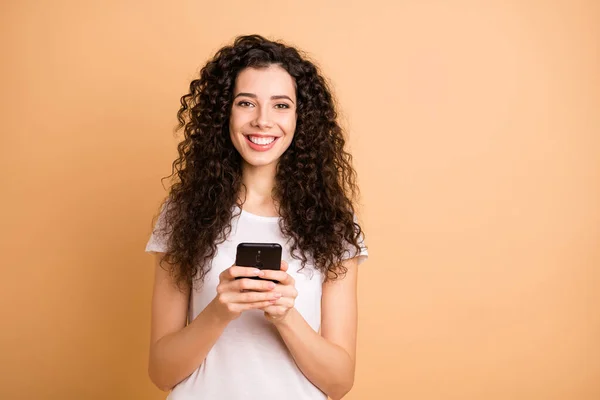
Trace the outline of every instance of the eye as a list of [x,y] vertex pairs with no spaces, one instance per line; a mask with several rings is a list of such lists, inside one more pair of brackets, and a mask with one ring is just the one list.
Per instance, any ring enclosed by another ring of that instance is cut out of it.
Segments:
[[[290,108],[288,104],[282,103],[280,103],[275,105],[275,107],[278,109],[286,109]],[[280,107],[281,106],[283,107]]]
[[236,104],[241,107],[246,107],[253,106],[253,104],[247,101],[241,101]]

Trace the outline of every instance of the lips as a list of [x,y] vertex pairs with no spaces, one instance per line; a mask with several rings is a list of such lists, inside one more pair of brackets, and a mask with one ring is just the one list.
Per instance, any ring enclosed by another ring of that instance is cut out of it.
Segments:
[[[244,135],[244,137],[250,148],[251,148],[256,151],[263,152],[268,150],[272,148],[278,140],[280,138],[269,135],[261,135],[251,134],[249,135]],[[263,145],[252,142],[249,138],[249,136],[264,138],[274,138],[274,139],[271,143]]]

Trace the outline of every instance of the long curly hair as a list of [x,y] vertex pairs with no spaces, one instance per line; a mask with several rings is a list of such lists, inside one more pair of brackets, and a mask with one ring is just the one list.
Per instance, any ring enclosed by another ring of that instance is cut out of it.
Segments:
[[198,78],[191,81],[188,93],[181,97],[176,132],[183,128],[183,140],[177,145],[178,157],[172,164],[172,183],[169,194],[161,205],[162,233],[167,239],[167,250],[160,262],[167,262],[177,285],[189,288],[197,280],[202,283],[219,244],[224,242],[231,231],[231,221],[234,216],[234,205],[244,206],[238,196],[242,187],[242,159],[230,139],[229,126],[234,86],[238,74],[245,68],[263,68],[275,64],[285,69],[295,81],[297,102],[297,121],[293,140],[278,162],[272,196],[278,201],[281,232],[289,241],[292,257],[301,261],[301,269],[310,261],[324,274],[326,280],[336,279],[347,272],[341,262],[349,250],[356,256],[360,251],[362,230],[355,217],[355,202],[359,195],[351,156],[345,149],[344,132],[338,123],[335,102],[327,83],[316,66],[296,48],[255,35],[237,37],[233,43],[220,49],[201,70]]

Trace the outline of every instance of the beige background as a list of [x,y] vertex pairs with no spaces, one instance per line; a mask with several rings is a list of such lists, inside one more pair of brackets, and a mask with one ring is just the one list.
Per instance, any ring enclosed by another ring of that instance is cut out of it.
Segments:
[[363,192],[361,214],[371,255],[361,272],[358,368],[355,387],[347,399],[600,399],[600,1],[281,1],[175,2],[145,1],[12,1],[1,3],[2,68],[0,165],[3,180],[0,212],[2,257],[0,399],[162,399],[167,395],[154,388],[146,375],[153,259],[143,252],[155,210],[165,193],[159,178],[169,174],[176,141],[172,134],[179,99],[202,63],[237,34],[256,33],[284,39],[309,51],[331,80],[339,98]]

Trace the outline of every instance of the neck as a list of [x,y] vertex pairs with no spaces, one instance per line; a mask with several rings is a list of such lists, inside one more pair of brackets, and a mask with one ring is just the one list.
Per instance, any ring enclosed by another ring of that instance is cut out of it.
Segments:
[[268,210],[275,210],[275,203],[272,197],[272,192],[275,182],[276,164],[268,165],[257,167],[244,163],[242,174],[242,180],[245,187],[239,197],[244,200],[245,208]]

